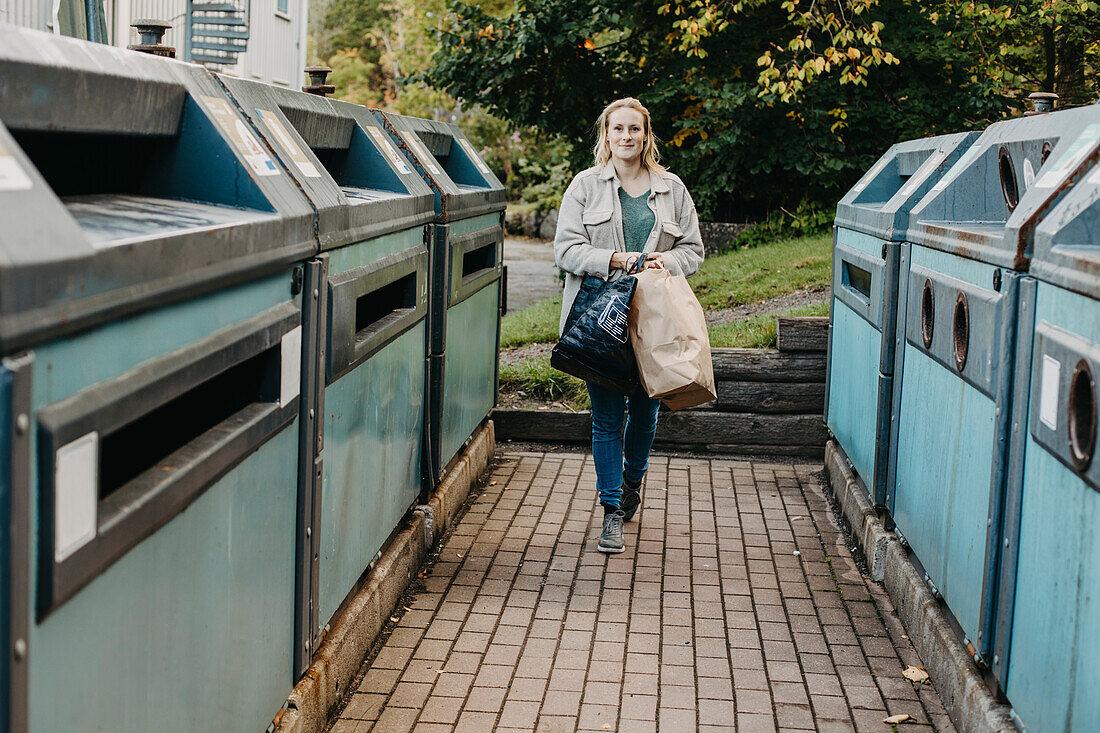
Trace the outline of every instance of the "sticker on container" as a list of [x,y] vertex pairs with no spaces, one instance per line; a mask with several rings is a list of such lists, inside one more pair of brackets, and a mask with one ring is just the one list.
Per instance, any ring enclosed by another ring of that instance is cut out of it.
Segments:
[[1040,421],[1052,430],[1057,430],[1057,421],[1060,374],[1060,362],[1049,355],[1044,354],[1041,377],[1040,402]]
[[898,192],[904,197],[909,197],[926,179],[930,173],[946,159],[947,155],[944,151],[938,151],[933,154],[911,175],[906,183]]
[[1100,140],[1100,123],[1093,123],[1087,127],[1053,165],[1043,166],[1046,170],[1034,184],[1036,188],[1053,188],[1068,176],[1090,154],[1095,150]]
[[267,128],[278,141],[280,145],[287,153],[303,176],[314,178],[322,177],[320,173],[314,165],[295,142],[282,123],[273,112],[256,108],[257,114]]
[[297,326],[282,337],[280,357],[281,357],[280,406],[285,407],[299,394],[300,390],[302,352],[301,354],[302,326]]
[[879,173],[885,166],[889,162],[889,158],[882,158],[862,177],[858,183],[853,186],[852,191],[858,193],[863,191],[866,187]]
[[1091,175],[1086,179],[1087,183],[1095,185],[1100,185],[1100,165],[1097,165]]
[[434,157],[426,148],[414,132],[407,130],[402,130],[401,134],[412,148],[430,172],[437,176],[442,174],[441,169],[436,165]]
[[491,170],[488,166],[477,153],[471,143],[466,138],[460,138],[459,143],[465,150],[479,169],[486,175],[491,176],[492,174]]
[[931,190],[937,192],[945,190],[949,184],[956,177],[952,177],[951,173],[954,171],[964,171],[985,149],[976,145],[969,148],[962,156],[934,186]]
[[33,186],[30,178],[20,166],[18,162],[0,142],[0,191],[28,190]]
[[1035,180],[1036,172],[1030,159],[1025,159],[1023,168],[1024,172],[1024,179],[1025,189],[1031,188]]
[[403,157],[397,150],[389,140],[383,131],[372,126],[366,126],[367,131],[383,154],[391,161],[401,175],[410,174],[411,170]]
[[97,532],[98,472],[98,433],[91,432],[59,448],[55,455],[54,502],[54,559],[60,563],[96,537]]
[[218,124],[251,169],[258,176],[278,175],[279,170],[270,156],[264,149],[257,138],[244,122],[234,113],[227,100],[211,96],[201,96],[202,99]]

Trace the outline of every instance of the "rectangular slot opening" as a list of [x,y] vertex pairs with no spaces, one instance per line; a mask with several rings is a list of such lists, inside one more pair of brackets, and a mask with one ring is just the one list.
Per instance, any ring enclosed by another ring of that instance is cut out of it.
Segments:
[[465,280],[489,270],[495,269],[496,264],[496,243],[492,242],[483,246],[464,253],[462,259],[462,278]]
[[221,372],[158,408],[101,438],[99,465],[99,499],[103,500],[171,454],[252,404],[278,401],[281,353],[277,345]]
[[13,130],[12,135],[56,194],[60,197],[100,194],[141,194],[146,188],[146,179],[151,173],[155,161],[163,160],[177,141],[173,138],[162,137],[45,131],[25,131]]
[[861,295],[866,299],[870,300],[871,285],[872,277],[870,272],[861,268],[850,262],[846,261],[843,264],[843,284]]
[[416,295],[417,273],[413,272],[357,298],[355,324],[356,340],[361,341],[382,327],[389,321],[416,307]]

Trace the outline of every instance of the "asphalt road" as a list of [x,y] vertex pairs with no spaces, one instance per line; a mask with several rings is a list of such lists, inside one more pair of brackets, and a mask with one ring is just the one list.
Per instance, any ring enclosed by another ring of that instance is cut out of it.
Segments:
[[504,247],[504,265],[508,268],[507,297],[507,305],[509,312],[518,311],[540,300],[560,294],[562,287],[554,261],[552,242],[548,241],[522,238],[506,237]]

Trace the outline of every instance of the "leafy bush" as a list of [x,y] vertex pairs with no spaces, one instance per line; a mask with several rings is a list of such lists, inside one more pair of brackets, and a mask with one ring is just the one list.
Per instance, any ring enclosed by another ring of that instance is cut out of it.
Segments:
[[773,212],[764,220],[741,232],[734,241],[734,247],[748,247],[771,243],[777,240],[817,235],[830,230],[834,217],[834,211],[804,200],[792,213],[784,209]]

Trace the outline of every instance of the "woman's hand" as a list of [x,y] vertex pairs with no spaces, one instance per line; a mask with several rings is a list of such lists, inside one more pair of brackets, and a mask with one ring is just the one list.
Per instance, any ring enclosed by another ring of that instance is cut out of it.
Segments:
[[[610,263],[612,268],[616,268],[627,270],[632,268],[641,254],[633,252],[614,252],[611,257]],[[647,253],[644,269],[654,269],[663,268],[663,257],[662,253]]]

